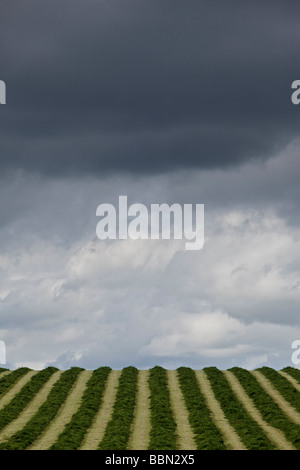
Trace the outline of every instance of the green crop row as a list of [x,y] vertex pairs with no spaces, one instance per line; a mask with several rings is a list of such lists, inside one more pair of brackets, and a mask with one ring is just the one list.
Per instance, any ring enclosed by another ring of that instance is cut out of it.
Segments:
[[49,367],[39,372],[31,378],[13,398],[5,407],[0,410],[0,431],[13,420],[17,418],[18,416],[28,404],[34,397],[44,384],[48,381],[50,377],[57,369],[53,367]]
[[288,367],[283,368],[282,371],[287,373],[292,377],[300,384],[300,369],[297,369],[293,367],[288,366]]
[[214,394],[220,405],[228,421],[238,434],[247,449],[252,450],[257,450],[261,449],[270,450],[275,448],[255,421],[251,418],[239,400],[237,399],[223,373],[215,367],[203,368],[213,388]]
[[165,369],[159,366],[155,366],[154,368],[150,369],[149,374],[150,403],[151,417],[151,422],[150,439],[148,448],[152,450],[163,450],[176,449],[176,424],[174,420],[170,402],[170,398],[168,389],[167,372]]
[[70,422],[66,426],[54,444],[49,448],[52,450],[77,450],[80,446],[88,429],[91,425],[94,418],[101,404],[106,382],[109,374],[111,370],[110,367],[101,367],[93,371],[92,375],[87,384],[86,390],[83,395],[81,404],[77,412],[73,416]]
[[113,410],[112,416],[106,427],[105,433],[98,447],[98,450],[119,450],[126,449],[130,434],[132,422],[133,422],[137,388],[138,370],[134,367],[130,366],[123,369],[119,380],[119,384]]
[[265,392],[256,379],[249,371],[238,367],[233,367],[231,370],[240,382],[248,395],[252,400],[265,421],[272,426],[281,430],[285,435],[288,441],[292,443],[299,451],[300,448],[300,426],[290,421],[285,415],[279,407],[273,400],[268,393]]
[[30,371],[30,369],[25,367],[23,367],[15,370],[6,375],[5,375],[2,379],[0,375],[0,397],[4,395],[20,378],[28,372]]
[[300,413],[300,394],[296,389],[286,378],[281,375],[275,370],[271,368],[267,367],[264,367],[257,369],[259,371],[268,379],[276,390]]
[[186,406],[189,414],[189,420],[194,433],[196,445],[198,450],[225,450],[226,448],[221,434],[212,420],[210,412],[206,404],[204,397],[201,392],[193,369],[185,367],[181,367],[177,369],[179,382],[185,401]]
[[66,399],[71,388],[74,384],[79,374],[83,369],[77,367],[73,367],[70,369],[63,372],[59,379],[54,385],[49,394],[46,400],[37,411],[37,412],[27,423],[24,428],[15,434],[6,442],[0,443],[0,450],[24,450],[34,442],[49,425],[56,415]]

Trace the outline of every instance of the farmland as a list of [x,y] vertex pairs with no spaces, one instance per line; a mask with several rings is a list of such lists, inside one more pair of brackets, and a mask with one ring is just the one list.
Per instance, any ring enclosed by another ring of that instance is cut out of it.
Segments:
[[78,367],[62,370],[51,367],[36,371],[25,367],[14,370],[0,369],[0,450],[277,450],[300,450],[300,370],[289,366],[279,371],[267,367],[263,367],[252,371],[236,367],[224,371],[211,366],[197,371],[184,366],[172,371],[156,366],[148,370],[140,370],[131,366],[116,370],[104,366],[94,370],[86,370]]

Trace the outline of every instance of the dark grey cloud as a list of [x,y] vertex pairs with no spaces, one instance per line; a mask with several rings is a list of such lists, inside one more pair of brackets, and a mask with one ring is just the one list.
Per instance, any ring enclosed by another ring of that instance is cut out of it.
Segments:
[[300,34],[297,19],[297,2],[252,2],[247,4],[236,1],[136,1],[79,1],[55,0],[47,3],[30,0],[23,2],[3,0],[1,4],[1,78],[7,82],[7,105],[0,112],[1,169],[23,168],[48,174],[101,173],[109,171],[123,171],[146,173],[174,170],[180,168],[222,168],[256,158],[265,159],[298,135],[299,109],[291,103],[291,82],[297,78]]

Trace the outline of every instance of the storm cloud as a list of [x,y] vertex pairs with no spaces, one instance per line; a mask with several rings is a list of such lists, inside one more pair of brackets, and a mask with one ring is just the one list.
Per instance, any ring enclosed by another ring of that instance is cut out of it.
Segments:
[[7,82],[8,103],[0,117],[2,170],[20,167],[46,174],[100,174],[117,171],[140,174],[157,173],[186,168],[223,168],[254,159],[265,160],[298,135],[298,108],[291,105],[291,82],[297,78],[300,34],[297,19],[297,6],[295,2],[252,2],[246,5],[236,1],[197,2],[164,1],[60,1],[42,2],[31,0],[17,3],[3,0],[1,7],[1,78]]

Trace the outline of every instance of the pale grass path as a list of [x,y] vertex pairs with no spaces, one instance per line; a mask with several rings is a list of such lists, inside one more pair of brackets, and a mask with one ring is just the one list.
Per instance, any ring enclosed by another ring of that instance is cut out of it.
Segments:
[[25,385],[30,381],[32,377],[38,373],[38,371],[36,371],[30,370],[23,375],[7,392],[0,400],[0,410],[6,406],[23,387]]
[[56,440],[66,425],[71,419],[74,414],[78,409],[81,403],[81,400],[86,388],[87,383],[90,378],[93,371],[88,370],[81,371],[69,393],[66,400],[60,409],[57,415],[47,429],[28,449],[31,450],[45,450],[55,443]]
[[188,412],[186,408],[183,394],[182,394],[178,378],[177,370],[167,370],[168,388],[170,395],[170,401],[173,414],[176,425],[177,441],[177,448],[180,450],[196,450],[196,446],[194,438],[194,434],[191,428],[189,421]]
[[58,371],[53,373],[49,380],[45,383],[41,389],[24,409],[17,418],[7,425],[0,433],[0,442],[3,442],[8,439],[17,432],[20,431],[35,414],[40,406],[45,402],[50,391],[54,384],[59,378],[63,371]]
[[261,372],[256,370],[257,371],[250,371],[251,373],[257,380],[262,387],[270,396],[288,418],[293,422],[299,425],[300,423],[300,415],[294,407],[287,402],[284,398],[275,388],[271,383]]
[[220,431],[223,437],[225,446],[231,450],[246,450],[246,449],[235,430],[230,424],[227,419],[219,403],[215,397],[214,393],[205,371],[201,370],[196,370],[195,373],[200,389],[204,396],[208,407],[211,413],[213,421],[217,427]]
[[1,380],[1,379],[12,372],[11,370],[6,370],[8,371],[4,371],[0,373],[0,382]]
[[300,385],[295,378],[290,375],[284,371],[278,371],[279,373],[280,374],[285,378],[293,385],[296,390],[300,392]]
[[116,396],[120,377],[122,370],[111,370],[108,377],[104,393],[103,400],[102,404],[92,424],[87,433],[80,449],[81,450],[96,450],[105,433],[106,426],[109,421],[111,417]]
[[282,431],[268,424],[262,417],[259,411],[256,407],[252,399],[247,394],[242,386],[239,381],[232,372],[227,370],[223,372],[228,382],[231,387],[233,392],[239,400],[251,418],[254,419],[261,428],[271,442],[280,450],[296,450],[294,446],[288,441]]
[[147,450],[148,446],[151,427],[150,398],[150,391],[148,383],[149,374],[149,370],[138,370],[138,376],[137,391],[136,404],[134,418],[131,432],[127,448],[130,450]]

